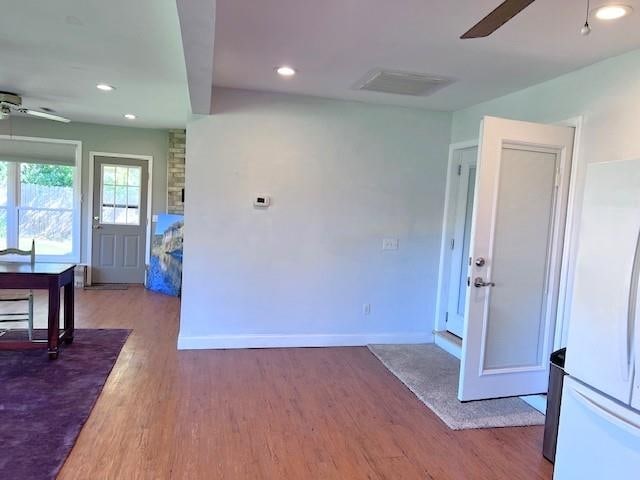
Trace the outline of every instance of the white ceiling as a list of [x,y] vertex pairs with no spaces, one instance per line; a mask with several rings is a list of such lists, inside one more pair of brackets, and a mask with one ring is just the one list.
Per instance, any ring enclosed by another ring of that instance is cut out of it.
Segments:
[[[584,22],[586,0],[538,0],[487,39],[459,40],[459,36],[499,4],[501,0],[217,0],[214,66],[214,84],[220,86],[275,91],[421,107],[439,110],[455,110],[523,88],[614,55],[640,47],[640,0],[623,0],[636,9],[631,16],[614,22],[592,21],[593,31],[589,37],[580,36],[579,31]],[[352,90],[353,86],[370,70],[378,67],[454,77],[458,82],[426,98],[409,97]],[[273,67],[281,64],[288,64],[298,69],[300,73],[291,79],[283,79],[274,74]],[[605,2],[592,0],[592,7]]]
[[[186,75],[175,0],[2,0],[3,11],[0,17],[0,90],[11,91],[22,95],[24,104],[31,108],[48,107],[73,121],[132,126],[164,128],[184,126],[190,111]],[[94,87],[99,81],[117,86],[116,92],[101,93]],[[123,113],[135,113],[139,118],[132,122],[123,118]]]

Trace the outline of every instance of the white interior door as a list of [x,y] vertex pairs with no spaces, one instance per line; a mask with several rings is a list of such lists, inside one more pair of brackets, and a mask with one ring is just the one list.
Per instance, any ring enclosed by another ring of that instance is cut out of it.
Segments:
[[458,176],[458,185],[456,199],[454,234],[450,244],[452,250],[451,255],[451,265],[449,277],[449,294],[446,317],[446,330],[459,337],[463,336],[465,306],[466,306],[467,280],[469,266],[468,262],[474,197],[475,189],[477,148],[473,147],[459,151]]
[[549,355],[551,351],[557,306],[557,299],[574,133],[574,128],[515,121],[492,117],[484,117],[481,128],[470,252],[469,286],[465,317],[458,398],[462,401],[543,393],[547,391]]

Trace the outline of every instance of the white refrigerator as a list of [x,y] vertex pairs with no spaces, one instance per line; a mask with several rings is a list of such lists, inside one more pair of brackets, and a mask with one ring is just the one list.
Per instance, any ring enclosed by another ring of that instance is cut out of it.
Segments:
[[639,286],[640,264],[640,160],[590,164],[588,168],[580,226],[577,260],[571,304],[565,369],[567,373],[563,388],[554,480],[640,479],[640,323]]

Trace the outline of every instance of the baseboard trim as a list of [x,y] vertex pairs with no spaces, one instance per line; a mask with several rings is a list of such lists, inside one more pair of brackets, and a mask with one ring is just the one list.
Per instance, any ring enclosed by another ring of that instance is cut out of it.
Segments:
[[432,333],[422,332],[409,333],[361,334],[350,334],[284,335],[225,335],[203,336],[178,336],[177,350],[212,349],[272,348],[293,347],[324,347],[347,346],[363,346],[371,344],[399,344],[432,343],[434,339]]
[[462,344],[462,340],[458,337],[454,335],[447,331],[436,331],[435,334],[435,344],[452,355],[459,359],[461,358]]
[[522,396],[520,398],[535,409],[542,413],[543,415],[546,414],[547,396],[543,394],[534,395]]

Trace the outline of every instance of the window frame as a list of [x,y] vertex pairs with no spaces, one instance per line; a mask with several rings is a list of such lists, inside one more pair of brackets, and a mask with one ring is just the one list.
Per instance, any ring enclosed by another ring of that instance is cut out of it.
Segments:
[[[38,254],[38,245],[36,241],[36,261],[46,263],[80,263],[81,253],[81,239],[82,203],[82,141],[37,137],[0,135],[0,140],[21,141],[58,144],[67,144],[75,147],[75,157],[73,181],[72,226],[72,251],[65,255],[46,255]],[[18,213],[22,207],[20,205],[20,180],[19,165],[26,162],[19,162],[19,158],[7,161],[8,167],[8,175],[7,227],[7,247],[17,247],[19,234],[18,229]],[[2,261],[23,262],[25,257],[15,255],[4,256]]]

